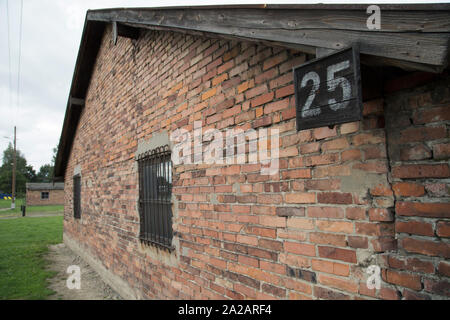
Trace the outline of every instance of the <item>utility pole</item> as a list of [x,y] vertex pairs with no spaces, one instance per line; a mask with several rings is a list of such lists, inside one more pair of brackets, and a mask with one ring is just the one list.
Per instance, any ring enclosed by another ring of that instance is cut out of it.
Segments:
[[13,165],[12,184],[12,196],[11,209],[15,209],[15,193],[16,175],[16,126],[14,126],[14,146]]

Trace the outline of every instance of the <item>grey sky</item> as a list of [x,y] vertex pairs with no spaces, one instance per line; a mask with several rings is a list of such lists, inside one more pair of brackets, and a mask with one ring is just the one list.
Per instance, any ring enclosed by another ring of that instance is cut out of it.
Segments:
[[[9,6],[11,66],[11,89],[9,83],[7,20],[6,16],[7,0],[0,0],[0,153],[6,148],[9,140],[3,136],[13,137],[13,126],[17,125],[17,146],[25,155],[29,163],[38,171],[40,166],[51,161],[52,150],[58,143],[61,131],[67,99],[86,11],[88,9],[119,7],[146,7],[219,4],[237,4],[243,1],[181,0],[155,1],[133,0],[126,1],[114,0],[23,0],[23,11],[20,90],[19,104],[17,104],[17,76],[19,49],[19,24],[20,0],[9,0]],[[344,3],[341,1],[257,1],[245,0],[246,4],[267,3]],[[368,1],[360,0],[344,2],[364,3],[423,2],[428,1]],[[432,2],[450,2],[436,0]]]

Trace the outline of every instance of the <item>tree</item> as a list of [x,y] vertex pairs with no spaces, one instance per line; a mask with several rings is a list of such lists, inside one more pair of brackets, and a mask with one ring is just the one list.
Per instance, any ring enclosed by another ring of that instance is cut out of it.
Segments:
[[36,176],[36,180],[39,182],[51,182],[53,175],[53,165],[49,164],[44,164],[46,165],[41,166]]
[[[16,150],[16,192],[18,196],[24,195],[26,191],[26,182],[34,182],[36,179],[36,173],[32,166],[27,164],[27,162],[24,156],[20,151],[21,150]],[[12,192],[12,172],[14,155],[14,151],[13,147],[11,143],[9,143],[8,147],[3,153],[3,162],[0,168],[0,189],[4,192]]]
[[54,164],[55,164],[58,147],[54,147],[56,148],[53,148],[53,154],[52,159],[50,164],[46,164],[40,167],[39,171],[36,177],[37,182],[51,182],[53,178]]

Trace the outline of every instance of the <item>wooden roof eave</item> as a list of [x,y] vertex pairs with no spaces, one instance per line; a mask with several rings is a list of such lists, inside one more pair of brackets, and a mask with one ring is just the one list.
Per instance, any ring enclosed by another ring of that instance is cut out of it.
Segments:
[[450,35],[450,4],[394,5],[379,5],[381,9],[381,30],[368,30],[366,26],[368,15],[365,10],[367,5],[321,5],[260,5],[226,6],[112,9],[91,10],[87,12],[81,41],[66,109],[64,122],[55,164],[54,180],[63,180],[76,129],[83,107],[80,103],[85,97],[101,42],[105,25],[113,22],[136,28],[164,30],[231,39],[254,41],[294,49],[312,54],[319,48],[337,50],[358,42],[360,49],[362,63],[373,65],[384,65],[395,66],[407,69],[439,73],[447,67],[449,54],[448,50]]
[[235,7],[188,9],[181,8],[98,10],[88,12],[88,19],[93,21],[116,22],[139,28],[166,30],[195,34],[202,34],[230,39],[241,39],[271,43],[284,47],[297,49],[313,54],[316,48],[322,48],[336,50],[342,49],[355,43],[359,43],[361,54],[371,56],[367,61],[377,64],[377,58],[381,64],[397,66],[428,72],[440,72],[447,66],[450,31],[450,5],[435,7],[420,6],[419,9],[406,11],[394,10],[395,6],[390,6],[381,13],[382,30],[369,30],[366,25],[368,15],[365,10],[358,10],[350,5],[350,9],[331,10],[332,6],[328,5],[323,9],[297,9],[297,5],[290,9],[268,6],[264,8]]

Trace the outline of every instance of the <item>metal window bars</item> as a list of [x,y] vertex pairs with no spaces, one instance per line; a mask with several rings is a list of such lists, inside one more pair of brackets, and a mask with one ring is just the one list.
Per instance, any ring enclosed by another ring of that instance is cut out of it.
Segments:
[[139,183],[139,203],[140,225],[140,240],[145,243],[155,245],[169,250],[173,250],[172,241],[173,236],[171,199],[172,189],[172,166],[170,148],[166,145],[151,150],[143,154],[138,157]]

